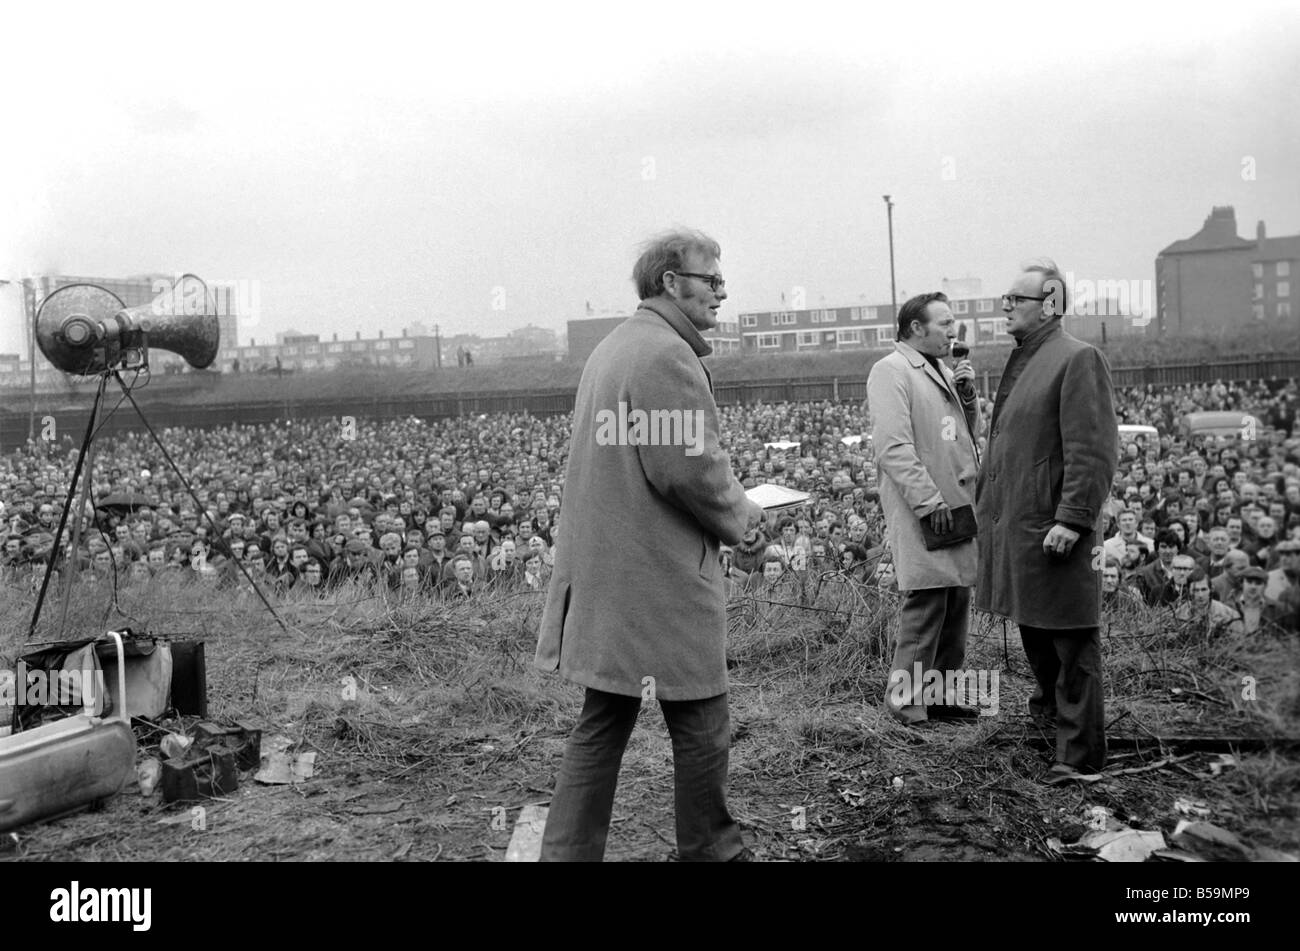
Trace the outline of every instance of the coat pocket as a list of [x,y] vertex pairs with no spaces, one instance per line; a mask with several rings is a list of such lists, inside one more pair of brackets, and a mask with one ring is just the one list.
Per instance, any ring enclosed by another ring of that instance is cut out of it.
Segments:
[[1049,513],[1054,512],[1055,508],[1052,497],[1052,490],[1050,464],[1050,457],[1046,457],[1033,464],[1033,478],[1035,510],[1040,513]]

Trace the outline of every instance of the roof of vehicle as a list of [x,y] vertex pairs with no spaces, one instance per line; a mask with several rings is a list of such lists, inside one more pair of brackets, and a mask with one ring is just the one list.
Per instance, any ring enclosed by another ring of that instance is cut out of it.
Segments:
[[1241,411],[1205,411],[1186,414],[1183,418],[1184,425],[1192,435],[1239,435],[1248,424],[1258,425],[1258,419],[1252,415]]

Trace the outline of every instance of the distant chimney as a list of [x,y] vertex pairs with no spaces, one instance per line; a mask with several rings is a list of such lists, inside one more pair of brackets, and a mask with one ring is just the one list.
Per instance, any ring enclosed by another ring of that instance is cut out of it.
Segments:
[[256,342],[255,338],[250,338],[250,346],[256,346]]
[[407,329],[403,327],[402,332],[402,336],[403,338],[407,337]]
[[1265,221],[1261,220],[1257,223],[1256,235],[1257,241],[1264,241],[1266,237]]
[[338,338],[338,336],[337,332],[333,332],[333,338],[332,338],[334,342],[337,342]]
[[384,336],[384,332],[381,328],[378,333],[378,338],[383,340]]
[[356,335],[355,339],[359,341],[361,339],[361,335],[360,331],[356,331]]

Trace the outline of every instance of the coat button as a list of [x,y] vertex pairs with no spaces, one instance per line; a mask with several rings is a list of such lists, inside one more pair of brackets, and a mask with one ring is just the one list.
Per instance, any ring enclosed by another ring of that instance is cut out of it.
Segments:
[[996,473],[991,473],[989,476],[989,482],[991,483],[996,481]]
[[966,478],[959,478],[958,480],[958,484],[964,486],[966,482]]

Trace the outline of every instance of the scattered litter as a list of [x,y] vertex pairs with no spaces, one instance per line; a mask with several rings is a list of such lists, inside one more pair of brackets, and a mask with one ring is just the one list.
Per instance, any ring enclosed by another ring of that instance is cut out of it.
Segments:
[[163,737],[160,743],[160,753],[164,759],[182,758],[193,743],[193,739],[185,735],[174,733],[170,733]]
[[540,854],[548,808],[536,805],[527,805],[522,808],[514,828],[506,853],[504,862],[536,862],[540,860]]
[[136,766],[137,779],[141,794],[146,797],[151,796],[160,783],[162,775],[162,763],[154,758],[147,758]]
[[901,777],[896,776],[892,780],[891,786],[894,791],[898,792],[902,790],[904,786],[904,782]]
[[1268,847],[1258,847],[1254,851],[1251,861],[1256,862],[1300,862],[1300,857],[1292,854]]
[[1049,846],[1066,858],[1079,859],[1092,859],[1109,862],[1144,862],[1156,851],[1167,847],[1162,832],[1122,828],[1113,830],[1088,832],[1076,843],[1069,845],[1052,844],[1053,840],[1049,840]]
[[262,766],[254,776],[254,780],[259,783],[281,785],[305,782],[313,776],[316,752],[309,752],[295,755],[282,751],[263,753]]
[[1212,813],[1206,802],[1198,800],[1192,800],[1181,797],[1175,801],[1175,809],[1180,815],[1201,818],[1207,817]]
[[1165,848],[1167,844],[1163,834],[1159,830],[1147,831],[1129,829],[1119,832],[1097,833],[1098,858],[1108,862],[1145,862],[1154,851]]
[[1239,766],[1239,762],[1236,757],[1230,754],[1219,754],[1216,760],[1209,764],[1209,768],[1212,776],[1218,776],[1226,769],[1231,768],[1235,768]]
[[1207,822],[1183,819],[1178,822],[1173,835],[1173,843],[1180,848],[1212,860],[1223,861],[1245,861],[1248,857],[1248,849],[1236,836],[1226,830]]
[[1160,849],[1152,853],[1152,857],[1160,860],[1169,861],[1202,863],[1208,861],[1199,856],[1179,849]]
[[1105,805],[1084,806],[1085,821],[1091,831],[1097,832],[1120,831],[1130,828],[1115,818],[1112,810]]

